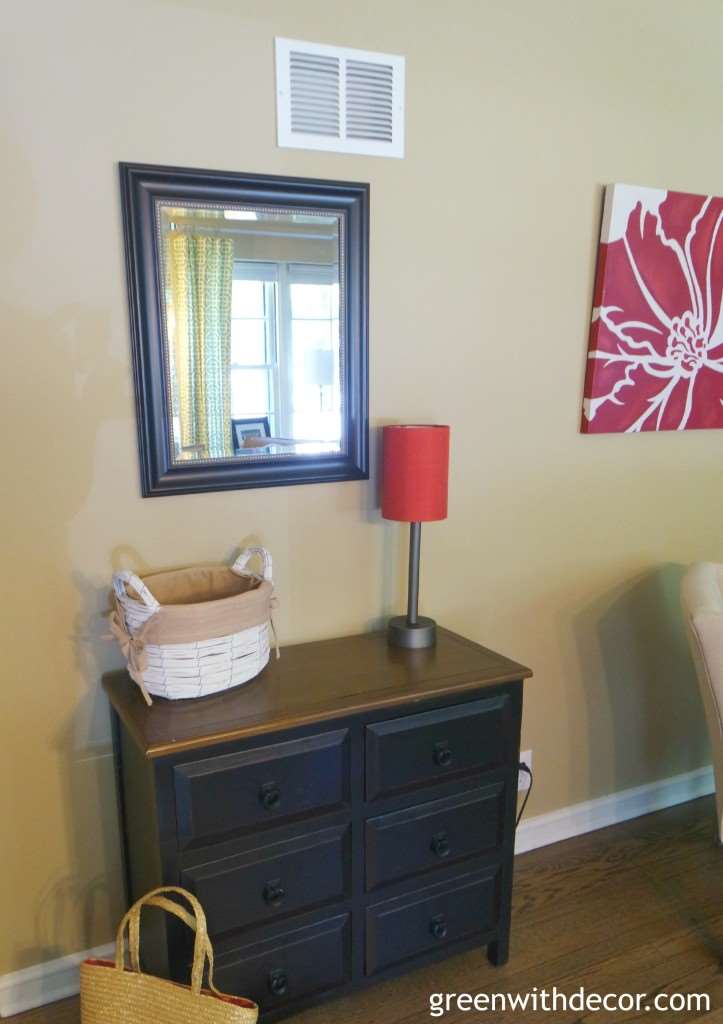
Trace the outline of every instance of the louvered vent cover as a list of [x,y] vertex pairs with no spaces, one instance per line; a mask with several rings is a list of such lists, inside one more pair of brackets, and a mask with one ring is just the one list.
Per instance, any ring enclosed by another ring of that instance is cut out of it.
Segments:
[[404,157],[404,57],[276,38],[278,145],[284,147],[331,150],[341,152],[396,157]]

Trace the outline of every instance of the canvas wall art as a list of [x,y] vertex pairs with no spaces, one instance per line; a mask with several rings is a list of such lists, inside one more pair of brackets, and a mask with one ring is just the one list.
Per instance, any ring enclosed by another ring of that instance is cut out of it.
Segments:
[[723,428],[723,228],[723,198],[618,184],[606,188],[594,294],[583,405],[582,430],[586,433],[631,432]]

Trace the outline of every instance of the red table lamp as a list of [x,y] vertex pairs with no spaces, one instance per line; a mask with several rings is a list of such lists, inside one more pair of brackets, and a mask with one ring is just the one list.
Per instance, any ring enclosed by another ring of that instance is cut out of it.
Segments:
[[383,427],[383,459],[382,514],[385,519],[410,523],[408,598],[407,615],[391,618],[388,628],[389,641],[394,645],[409,648],[433,647],[436,641],[436,623],[432,619],[418,615],[419,571],[421,532],[421,523],[446,519],[447,512],[450,427],[438,425],[396,425]]

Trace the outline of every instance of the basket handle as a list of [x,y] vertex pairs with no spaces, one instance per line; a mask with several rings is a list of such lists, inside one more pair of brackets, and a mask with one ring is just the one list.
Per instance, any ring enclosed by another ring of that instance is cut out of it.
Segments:
[[263,572],[262,577],[264,581],[272,582],[272,558],[270,553],[266,548],[257,546],[247,548],[242,551],[230,569],[238,575],[258,575],[247,572],[246,567],[253,556],[258,556],[262,559],[263,565]]
[[[140,973],[140,916],[143,906],[155,906],[173,914],[187,924],[195,933],[193,960],[191,978],[191,990],[194,995],[200,995],[202,986],[204,967],[207,958],[209,963],[209,987],[216,992],[213,982],[213,950],[207,934],[206,918],[200,902],[191,894],[181,887],[161,887],[151,891],[136,901],[124,916],[117,930],[115,962],[116,969],[122,971],[124,967],[125,947],[125,933],[128,928],[128,943],[132,970]],[[173,893],[184,897],[189,903],[193,911],[193,916],[175,902],[165,897],[163,893]]]
[[116,596],[119,600],[128,599],[126,584],[130,585],[138,594],[142,602],[150,609],[154,612],[160,608],[160,604],[155,598],[142,580],[135,574],[127,570],[122,570],[113,574],[112,581],[113,588]]

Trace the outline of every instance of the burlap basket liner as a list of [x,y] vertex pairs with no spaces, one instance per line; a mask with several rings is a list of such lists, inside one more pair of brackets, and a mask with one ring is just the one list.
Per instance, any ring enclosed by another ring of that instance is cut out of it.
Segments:
[[[161,606],[141,628],[143,644],[155,645],[178,644],[219,638],[270,621],[273,605],[273,583],[250,576],[240,576],[223,566],[203,566],[153,574],[142,577],[143,581]],[[135,601],[141,600],[131,585],[126,585],[128,596]]]
[[[137,901],[124,917],[118,930],[115,962],[91,959],[84,962],[80,969],[81,1024],[257,1024],[258,1006],[250,1000],[221,993],[213,985],[213,949],[207,935],[205,916],[196,898],[184,890],[173,887],[165,887],[151,892]],[[143,905],[159,907],[177,916],[196,932],[190,987],[140,972],[140,912]],[[163,893],[178,893],[190,902],[194,912],[193,917],[176,903],[166,898]],[[125,966],[125,933],[128,927],[131,968]],[[208,963],[208,988],[202,988],[204,964]]]

